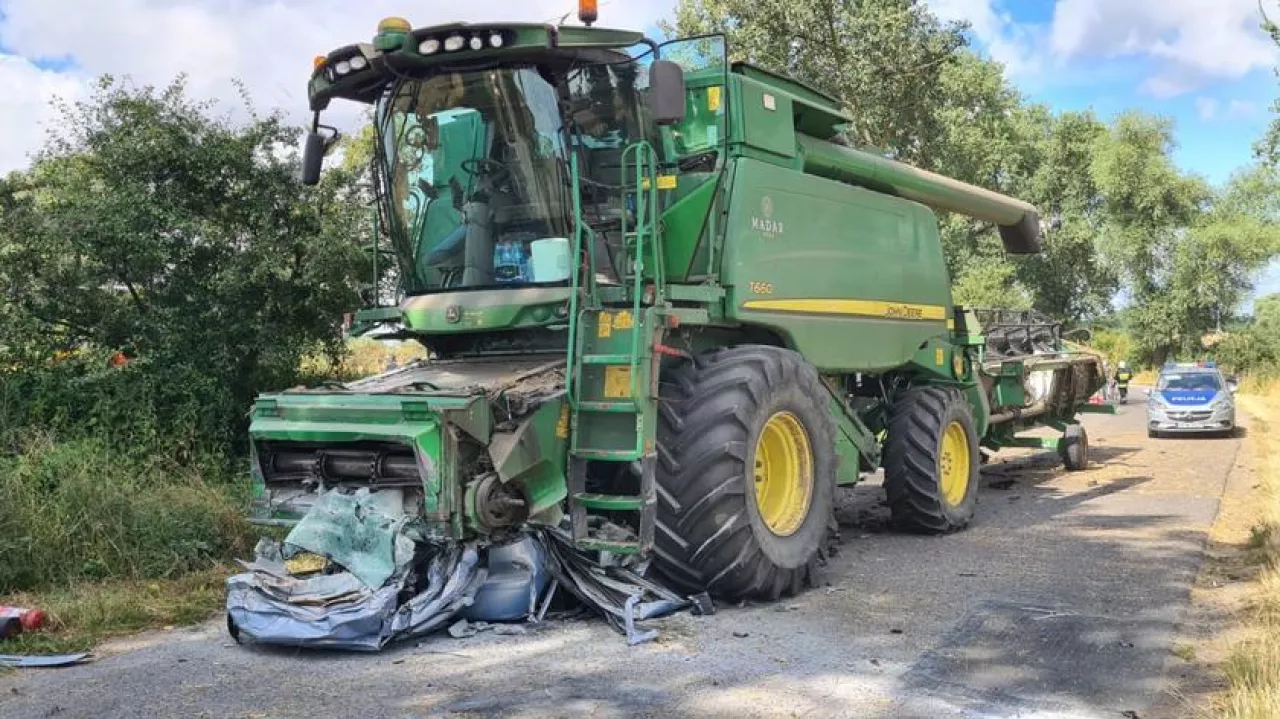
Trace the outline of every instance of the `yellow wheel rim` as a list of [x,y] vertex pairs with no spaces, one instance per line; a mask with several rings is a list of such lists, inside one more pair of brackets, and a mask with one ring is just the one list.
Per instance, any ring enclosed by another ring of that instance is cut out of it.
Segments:
[[790,536],[800,529],[807,515],[812,498],[814,483],[813,455],[808,434],[800,420],[791,412],[779,412],[770,417],[763,427],[755,448],[754,479],[754,496],[761,517],[771,532],[778,536]]
[[968,435],[963,425],[957,421],[953,421],[947,427],[943,435],[939,463],[941,491],[944,499],[948,505],[955,507],[962,503],[968,492],[970,479],[971,459]]

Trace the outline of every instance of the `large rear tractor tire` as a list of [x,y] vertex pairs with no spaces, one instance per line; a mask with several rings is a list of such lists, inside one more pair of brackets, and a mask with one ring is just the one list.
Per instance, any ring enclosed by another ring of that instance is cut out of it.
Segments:
[[937,387],[923,387],[908,391],[892,406],[883,460],[885,474],[884,485],[894,525],[902,530],[922,533],[937,534],[955,531],[967,525],[974,515],[979,483],[980,451],[971,409],[960,393],[955,390]]
[[814,368],[795,352],[768,346],[746,346],[709,352],[662,374],[657,477],[659,499],[655,541],[655,567],[674,585],[690,593],[704,591],[726,599],[774,599],[799,592],[812,580],[812,569],[833,524],[836,465],[834,420],[830,413],[828,394]]

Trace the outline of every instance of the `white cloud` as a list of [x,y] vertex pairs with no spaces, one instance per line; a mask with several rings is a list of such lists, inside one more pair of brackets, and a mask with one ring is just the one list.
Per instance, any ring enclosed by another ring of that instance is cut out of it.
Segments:
[[1217,116],[1219,108],[1219,103],[1216,99],[1205,97],[1198,97],[1195,102],[1197,113],[1201,119],[1207,121],[1212,120]]
[[28,164],[28,155],[42,144],[47,124],[55,119],[55,114],[49,103],[55,96],[67,100],[75,100],[82,91],[82,84],[75,79],[42,70],[23,58],[11,55],[0,54],[0,86],[5,90],[0,95],[0,157],[0,175]]
[[1156,68],[1141,86],[1143,91],[1160,98],[1177,96],[1204,86],[1215,80],[1238,78],[1255,69],[1272,67],[1276,61],[1276,49],[1259,27],[1260,19],[1256,0],[1058,0],[1055,6],[1050,44],[1054,53],[1064,61],[1083,58],[1110,59],[1127,56],[1146,57],[1156,61]]
[[1037,51],[1038,39],[1044,29],[1016,22],[1012,15],[999,9],[995,0],[928,0],[929,8],[943,21],[964,21],[970,24],[973,34],[982,44],[991,58],[1003,64],[1011,77],[1018,79],[1035,75],[1043,68],[1043,56]]
[[[0,103],[0,128],[6,141],[0,144],[0,173],[26,164],[25,155],[38,147],[43,135],[38,122],[51,116],[45,105],[54,94],[82,94],[91,78],[104,73],[131,77],[138,83],[167,84],[177,73],[186,73],[191,94],[204,98],[236,99],[233,77],[244,82],[258,108],[283,108],[302,121],[306,110],[305,84],[311,70],[311,58],[348,43],[370,40],[381,17],[406,16],[416,27],[451,21],[499,21],[550,22],[576,10],[576,0],[471,0],[465,4],[438,0],[367,0],[359,4],[343,0],[33,0],[6,0],[0,18],[0,46],[15,56],[0,55],[0,87],[6,88]],[[600,26],[643,29],[671,13],[675,0],[606,0],[600,3]],[[70,59],[73,68],[60,72],[39,69],[30,61]]]
[[1227,117],[1234,119],[1242,119],[1254,117],[1259,114],[1262,109],[1258,103],[1253,101],[1239,100],[1232,100],[1227,107]]

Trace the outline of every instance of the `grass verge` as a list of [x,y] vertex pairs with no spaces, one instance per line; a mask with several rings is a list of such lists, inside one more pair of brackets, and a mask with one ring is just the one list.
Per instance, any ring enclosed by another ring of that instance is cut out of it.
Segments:
[[23,634],[0,643],[0,653],[17,654],[63,653],[87,650],[105,639],[146,629],[193,624],[212,617],[223,605],[225,594],[225,579],[233,571],[231,567],[218,565],[171,579],[143,580],[110,580],[41,591],[19,593],[0,597],[0,603],[41,608],[49,614],[50,624],[44,630]]
[[140,458],[122,455],[102,443],[86,440],[60,442],[37,436],[26,441],[18,455],[0,458],[0,604],[42,609],[52,617],[49,628],[0,642],[0,653],[47,653],[84,650],[104,638],[150,628],[193,623],[211,617],[224,600],[224,580],[232,570],[231,558],[248,555],[255,533],[245,520],[246,480],[218,463],[179,463],[160,454]]
[[1224,667],[1229,686],[1221,700],[1220,715],[1229,719],[1267,719],[1280,716],[1280,381],[1246,387],[1254,392],[1240,397],[1241,405],[1254,417],[1249,438],[1254,451],[1259,480],[1267,504],[1261,524],[1253,530],[1249,547],[1251,555],[1265,566],[1244,620],[1248,637],[1234,648]]

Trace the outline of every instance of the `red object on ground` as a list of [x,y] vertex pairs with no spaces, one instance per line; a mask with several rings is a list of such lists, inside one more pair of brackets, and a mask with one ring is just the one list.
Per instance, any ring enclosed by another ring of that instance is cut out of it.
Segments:
[[23,630],[32,631],[43,627],[47,620],[47,616],[42,610],[0,605],[0,620],[9,619],[16,619]]

